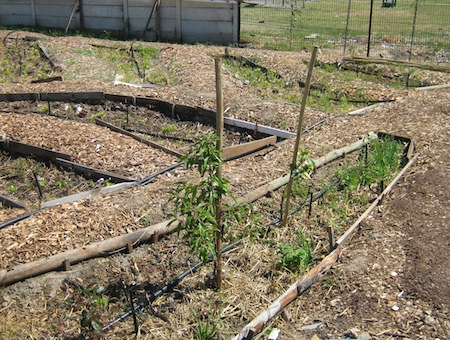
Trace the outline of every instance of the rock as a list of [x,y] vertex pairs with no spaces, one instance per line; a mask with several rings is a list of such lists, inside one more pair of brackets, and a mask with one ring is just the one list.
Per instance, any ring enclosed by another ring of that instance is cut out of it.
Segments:
[[365,333],[361,333],[358,337],[359,340],[370,340],[372,339],[370,334],[367,332],[363,332]]
[[432,325],[436,323],[436,320],[431,316],[427,314],[425,314],[423,322],[424,321],[426,324],[431,325]]

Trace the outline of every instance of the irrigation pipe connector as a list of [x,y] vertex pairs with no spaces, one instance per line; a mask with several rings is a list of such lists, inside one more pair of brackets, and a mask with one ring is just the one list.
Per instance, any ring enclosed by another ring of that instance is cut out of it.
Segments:
[[417,153],[405,166],[400,172],[369,207],[339,239],[336,243],[335,249],[329,254],[315,267],[310,271],[301,279],[297,281],[265,310],[243,328],[240,333],[233,338],[233,340],[248,340],[252,339],[254,335],[262,331],[265,325],[289,304],[302,294],[313,284],[319,280],[320,276],[330,269],[332,265],[336,262],[340,255],[342,247],[352,234],[359,226],[362,222],[394,187],[409,168],[414,164],[418,157]]

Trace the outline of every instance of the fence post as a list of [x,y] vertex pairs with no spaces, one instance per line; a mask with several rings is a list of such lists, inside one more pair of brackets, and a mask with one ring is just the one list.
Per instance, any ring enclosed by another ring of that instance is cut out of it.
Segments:
[[369,25],[368,32],[368,39],[367,48],[367,52],[366,56],[369,57],[370,53],[371,34],[372,28],[373,9],[373,6],[374,0],[371,0],[370,9]]
[[413,41],[414,39],[416,22],[418,6],[418,0],[416,0],[415,3],[414,14],[412,28],[411,38],[409,54],[408,60],[410,61],[412,56]]
[[349,0],[348,3],[347,15],[346,22],[345,34],[344,41],[344,49],[343,54],[347,53],[346,52],[347,40],[348,35],[348,31],[350,16],[351,4],[351,0]]
[[35,0],[31,0],[31,21],[33,26],[36,27],[37,27],[36,11],[35,6]]

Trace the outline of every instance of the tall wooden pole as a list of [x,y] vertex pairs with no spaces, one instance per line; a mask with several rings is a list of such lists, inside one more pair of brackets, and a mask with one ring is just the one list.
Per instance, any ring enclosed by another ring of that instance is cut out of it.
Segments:
[[310,89],[312,74],[316,59],[318,49],[316,45],[313,50],[309,66],[305,87],[303,94],[299,118],[298,123],[296,140],[293,155],[291,166],[291,173],[287,187],[286,194],[286,202],[282,222],[283,227],[286,226],[287,221],[289,213],[290,199],[293,181],[293,171],[297,166],[297,155],[299,150],[300,142],[303,120],[306,104]]
[[[216,88],[216,132],[218,136],[218,141],[217,148],[222,155],[223,148],[224,114],[222,80],[222,57],[216,57],[215,60]],[[215,274],[216,285],[217,289],[221,289],[222,283],[222,257],[221,253],[222,249],[222,238],[223,234],[222,223],[222,198],[219,196],[216,208],[216,223],[218,229],[215,234],[215,248],[216,253]],[[219,163],[216,173],[218,178],[222,178],[222,167]]]

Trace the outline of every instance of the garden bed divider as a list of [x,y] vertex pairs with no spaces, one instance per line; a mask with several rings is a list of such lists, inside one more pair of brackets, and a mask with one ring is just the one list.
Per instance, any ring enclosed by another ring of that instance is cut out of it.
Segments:
[[178,224],[177,220],[170,224],[167,220],[155,225],[127,234],[122,235],[99,242],[88,245],[83,247],[70,250],[51,256],[35,261],[19,265],[9,269],[0,270],[0,286],[6,286],[25,279],[32,277],[60,268],[62,269],[67,263],[74,264],[89,259],[107,255],[111,253],[126,249],[128,244],[134,245],[146,242],[157,236],[169,233],[175,230]]

